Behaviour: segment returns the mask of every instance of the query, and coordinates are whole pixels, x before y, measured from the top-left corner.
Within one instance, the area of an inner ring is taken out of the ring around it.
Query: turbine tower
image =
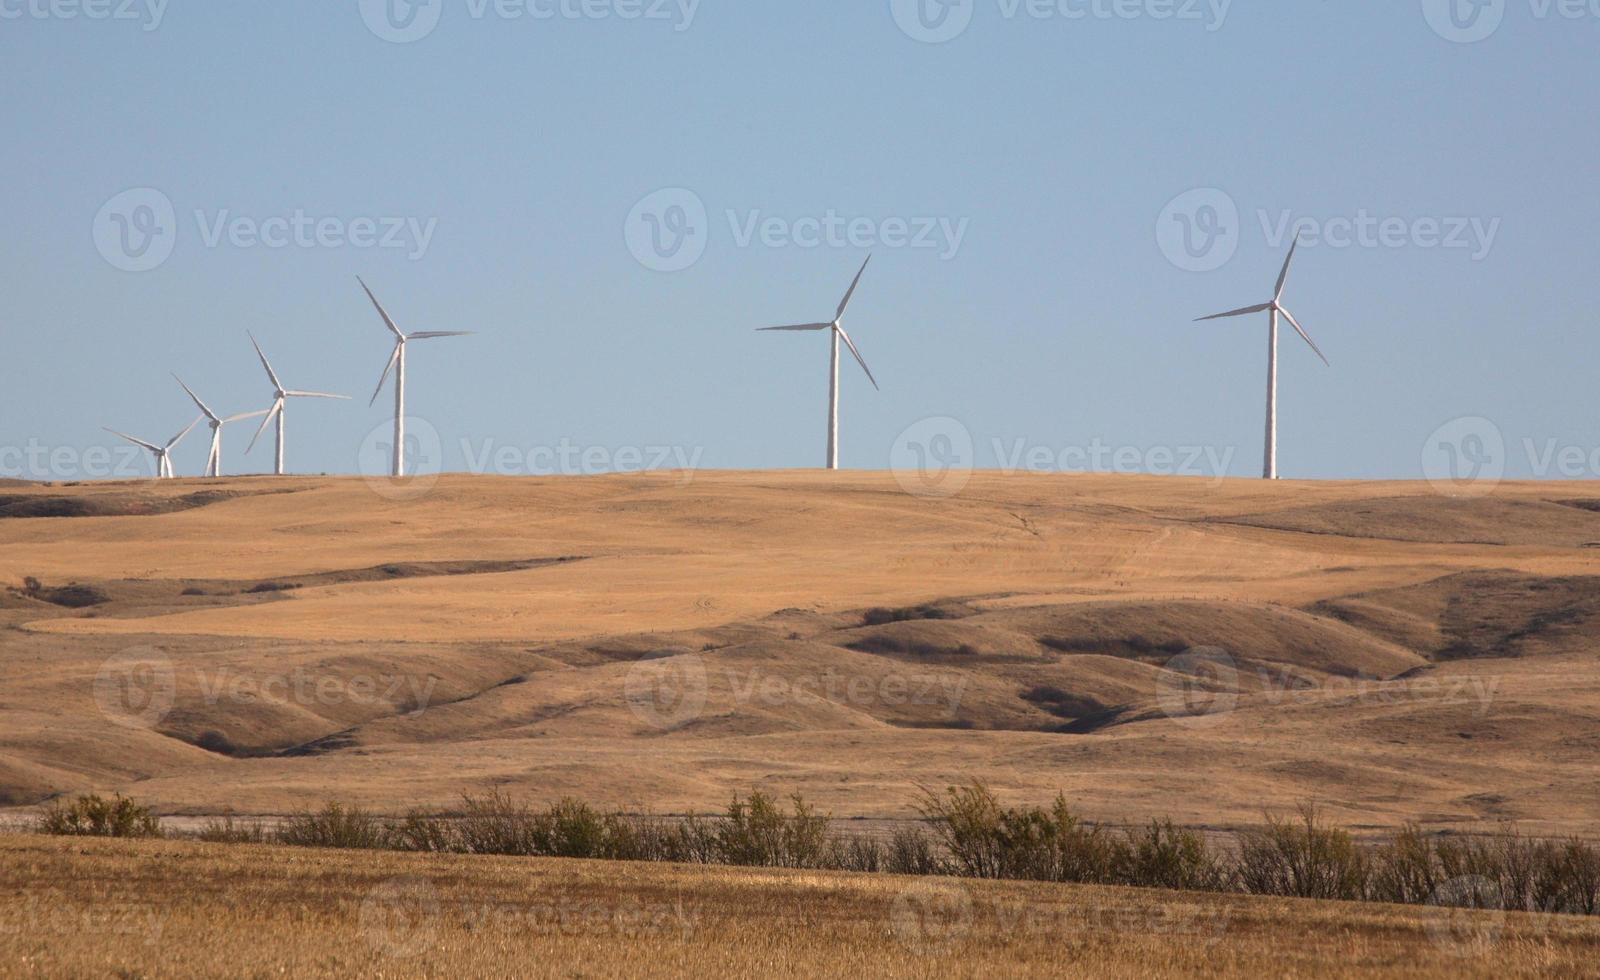
[[[274,474],[280,476],[285,474],[284,460],[285,456],[285,408],[287,399],[293,397],[348,400],[348,396],[285,389],[253,336],[248,335],[274,388],[274,402],[271,408],[265,412],[266,416],[253,437],[246,453],[250,452],[265,429],[276,420],[276,445]]]
[[[239,414],[225,418],[220,417],[209,408],[175,373],[175,379],[199,408],[208,422],[212,433],[210,450],[205,474],[207,478],[220,478],[221,433],[224,426],[236,422],[265,415],[268,410]]]
[[[199,422],[198,417],[187,427],[167,442],[163,447],[140,440],[114,429],[106,428],[106,431],[128,442],[148,450],[156,461],[156,479],[173,479],[175,475],[170,458],[171,452]]]
[[[1200,318],[1197,322],[1249,315],[1264,312],[1269,312],[1267,406],[1264,470],[1264,479],[1278,480],[1277,449],[1277,428],[1279,315],[1288,320],[1295,330],[1325,364],[1330,363],[1312,339],[1281,301],[1283,296],[1290,268],[1298,243],[1298,237],[1292,245],[1279,277],[1274,298],[1266,303],[1211,316]]]
[[[472,335],[470,331],[427,331],[404,334],[397,326],[359,275],[358,281],[377,310],[395,340],[394,348],[369,404],[374,404],[392,370],[395,375],[395,411],[392,456],[392,476],[397,479],[405,477],[405,413],[406,345],[409,341],[466,336]]]
[[[875,389],[881,390],[859,351],[841,325],[844,314],[871,258],[869,254],[837,309],[835,318],[830,322],[763,328],[758,332],[781,331],[831,331],[830,387],[827,444],[827,470],[838,470],[840,342],[845,344],[865,372]]]

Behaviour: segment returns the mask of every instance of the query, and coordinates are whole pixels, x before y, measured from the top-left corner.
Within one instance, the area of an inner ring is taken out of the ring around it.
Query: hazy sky
[[[385,331],[354,280],[362,274],[406,330],[479,330],[478,336],[412,347],[407,407],[439,436],[431,465],[533,472],[656,462],[670,449],[707,467],[814,467],[823,461],[828,348],[824,334],[755,334],[756,327],[827,319],[868,251],[875,255],[845,322],[884,388],[844,366],[842,458],[846,467],[883,469],[908,437],[941,452],[970,435],[978,465],[1118,466],[1259,472],[1265,385],[1265,317],[1193,325],[1193,317],[1268,300],[1295,222],[1309,225],[1285,299],[1333,362],[1329,370],[1290,334],[1282,348],[1281,465],[1286,477],[1419,477],[1439,426],[1467,416],[1444,435],[1470,457],[1499,435],[1511,475],[1594,476],[1600,429],[1597,233],[1600,222],[1600,0],[1357,0],[1341,3],[1271,0],[930,0],[788,3],[723,0],[509,0],[200,2],[192,0],[0,0],[6,287],[0,295],[0,476],[90,476],[103,424],[164,440],[196,415],[169,371],[228,413],[267,407],[271,391],[245,336],[253,330],[288,385],[356,395],[355,402],[291,404],[288,458],[294,472],[356,472],[362,448],[385,440],[391,396],[367,404],[389,351]],[[224,466],[253,472],[270,466],[270,445],[244,457],[250,426],[228,431]],[[198,431],[176,456],[180,475],[202,469],[206,438]]]

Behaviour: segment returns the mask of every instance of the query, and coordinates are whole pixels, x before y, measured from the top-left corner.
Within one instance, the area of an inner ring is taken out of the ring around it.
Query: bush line
[[[1268,814],[1264,826],[1237,834],[1237,847],[1217,846],[1200,833],[1161,820],[1133,830],[1115,830],[1083,821],[1060,795],[1050,807],[1005,807],[983,782],[922,793],[919,824],[898,828],[887,838],[832,832],[832,821],[794,794],[787,805],[762,791],[734,798],[722,816],[658,817],[603,812],[568,798],[540,810],[498,791],[464,798],[460,816],[419,810],[393,821],[338,803],[294,815],[277,827],[228,817],[209,821],[191,836],[204,842],[417,852],[660,862],[1022,880],[1586,915],[1600,914],[1600,849],[1578,839],[1541,840],[1510,833],[1478,839],[1429,836],[1412,824],[1382,843],[1361,845],[1348,832],[1327,825],[1313,806],[1303,804],[1293,818]],[[138,838],[166,836],[150,810],[120,796],[108,801],[92,795],[51,807],[35,825],[44,834]]]

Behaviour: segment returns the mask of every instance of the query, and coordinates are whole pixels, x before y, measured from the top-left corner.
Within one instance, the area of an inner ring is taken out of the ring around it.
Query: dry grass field
[[[1600,920],[1018,883],[478,857],[454,857],[15,836],[0,838],[0,976],[832,976],[891,977],[1064,975],[1137,978],[1178,976],[1511,977],[1596,975]]]
[[[1513,820],[1528,832],[1594,834],[1600,827],[1600,681],[1590,638],[1600,617],[1600,496],[1585,484],[1507,484],[1485,499],[1445,499],[1423,484],[1221,482],[1093,476],[979,475],[953,500],[908,495],[890,474],[789,472],[668,474],[556,480],[449,477],[406,493],[354,478],[0,487],[0,801],[21,808],[70,790],[122,791],[168,815],[288,813],[334,797],[392,813],[496,786],[537,801],[573,793],[599,805],[667,812],[719,810],[735,791],[801,792],[838,818],[908,817],[918,789],[983,776],[1010,802],[1043,802],[1062,789],[1086,816],[1113,822],[1164,814],[1196,827],[1256,823],[1262,809],[1318,800],[1329,818],[1361,832],[1417,821],[1429,828],[1487,829]]]
[[[1220,831],[1314,800],[1330,822],[1375,835],[1413,821],[1430,830],[1600,835],[1600,677],[1590,637],[1600,622],[1600,497],[1583,484],[1508,484],[1487,498],[1449,499],[1416,484],[1308,484],[979,474],[951,500],[908,494],[891,474],[675,473],[573,481],[445,477],[432,487],[307,478],[0,488],[0,800],[15,823],[58,794],[120,791],[184,826],[207,814],[288,815],[336,799],[393,815],[496,789],[536,802],[573,794],[599,806],[659,813],[719,811],[736,792],[802,793],[847,829],[913,817],[919,790],[982,777],[1009,803],[1044,803],[1062,790],[1078,813],[1111,824],[1157,816]],[[883,975],[1578,975],[1596,968],[1597,920],[1043,885],[794,872],[12,837],[0,840],[0,972],[24,975],[628,975],[690,972]]]

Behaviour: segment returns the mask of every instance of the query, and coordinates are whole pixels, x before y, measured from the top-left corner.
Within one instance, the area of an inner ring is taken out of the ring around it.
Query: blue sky
[[[399,44],[379,2],[111,0],[105,19],[86,15],[96,0],[0,0],[7,233],[0,237],[0,448],[0,475],[19,475],[19,450],[109,446],[102,425],[164,439],[195,416],[171,371],[229,412],[266,407],[271,395],[244,333],[254,331],[289,385],[357,395],[355,402],[292,404],[288,463],[295,472],[353,472],[393,403],[366,405],[388,353],[384,330],[354,281],[362,274],[406,330],[479,330],[478,336],[412,348],[408,411],[438,432],[437,465],[459,471],[493,451],[573,446],[602,469],[621,451],[673,447],[707,467],[813,467],[823,460],[827,357],[824,335],[754,333],[759,326],[827,319],[870,246],[875,256],[845,322],[884,387],[878,393],[848,364],[843,380],[843,465],[885,469],[903,432],[928,418],[957,419],[984,468],[1023,448],[1057,462],[1075,446],[1130,450],[1123,461],[1160,471],[1167,451],[1206,446],[1239,477],[1259,471],[1265,375],[1265,319],[1193,325],[1194,317],[1269,299],[1292,221],[1310,223],[1285,299],[1334,363],[1284,338],[1281,470],[1292,478],[1418,478],[1436,428],[1464,416],[1490,419],[1510,475],[1594,475],[1597,258],[1600,4],[1504,0],[1451,24],[1432,1],[1283,2],[1279,0],[967,0],[918,22],[911,4],[621,0],[431,0]],[[145,227],[147,187],[171,203],[170,252],[127,253]],[[249,427],[229,431],[224,461],[234,471],[267,468],[270,446],[243,457]],[[649,254],[651,219],[672,237],[682,215],[692,226],[673,262]],[[1185,217],[1221,231],[1195,259],[1173,234]],[[176,457],[181,475],[203,467],[206,440],[193,436]],[[1550,446],[1587,462],[1551,472]],[[840,241],[813,234],[833,215]]]

